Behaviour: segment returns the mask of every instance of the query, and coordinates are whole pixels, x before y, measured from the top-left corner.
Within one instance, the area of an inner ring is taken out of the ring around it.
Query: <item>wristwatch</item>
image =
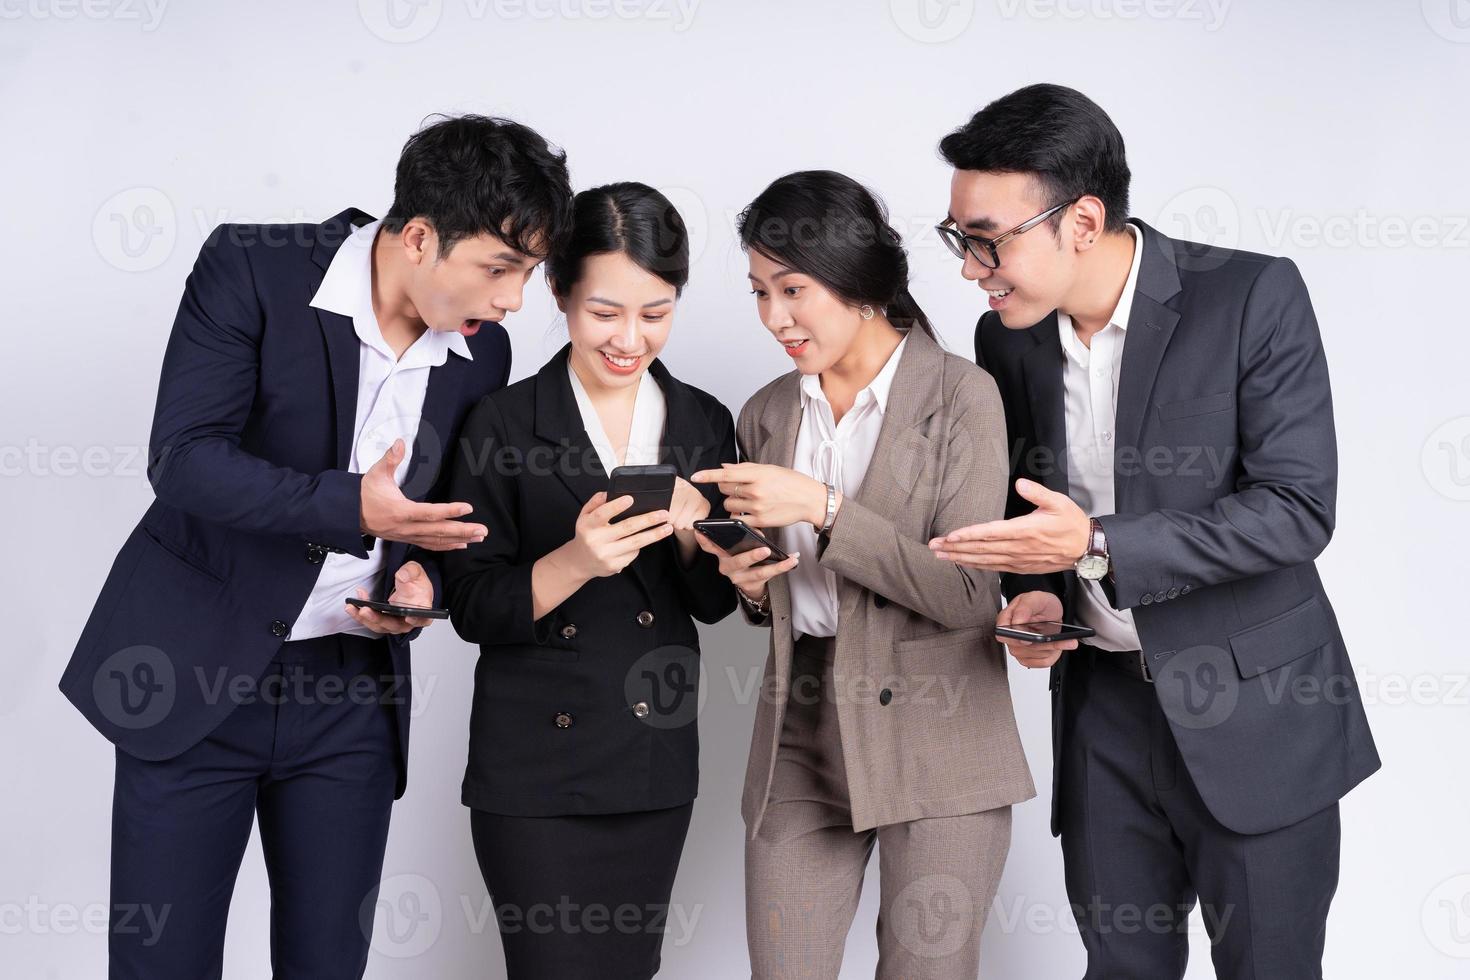
[[[1109,573],[1110,563],[1105,535],[1100,521],[1093,517],[1090,522],[1089,538],[1087,552],[1073,565],[1079,578],[1092,581],[1101,580]]]

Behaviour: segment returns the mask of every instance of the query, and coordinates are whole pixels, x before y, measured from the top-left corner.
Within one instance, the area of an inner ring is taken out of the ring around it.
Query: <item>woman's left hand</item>
[[[813,478],[789,468],[768,464],[745,462],[724,464],[721,468],[696,472],[691,478],[694,483],[717,483],[725,498],[724,505],[728,512],[759,528],[778,528],[804,521],[821,528],[826,518],[826,486]]]

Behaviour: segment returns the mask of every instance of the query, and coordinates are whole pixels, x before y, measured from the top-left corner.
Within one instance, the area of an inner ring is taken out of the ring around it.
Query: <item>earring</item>
[[[875,314],[873,309],[869,304],[864,304],[859,310],[861,317],[865,320],[871,320]]]

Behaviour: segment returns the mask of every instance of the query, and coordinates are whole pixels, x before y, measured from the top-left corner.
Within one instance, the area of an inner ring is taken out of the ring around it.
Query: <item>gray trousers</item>
[[[794,650],[792,685],[776,760],[770,799],[757,837],[747,841],[745,854],[747,933],[753,980],[837,980],[846,938],[858,904],[866,865],[876,843],[879,855],[881,904],[877,926],[879,953],[877,980],[976,980],[980,941],[1010,845],[1011,807],[1005,806],[974,814],[920,819],[857,832],[853,830],[836,707],[831,700],[832,640],[802,637]]]

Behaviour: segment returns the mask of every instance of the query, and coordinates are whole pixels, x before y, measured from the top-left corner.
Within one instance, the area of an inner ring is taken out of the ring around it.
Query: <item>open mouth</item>
[[[641,360],[641,356],[619,356],[610,354],[605,351],[599,351],[606,365],[616,373],[631,373],[636,370]]]
[[[801,339],[781,341],[782,345],[788,354],[794,357],[799,356],[804,350],[809,341],[809,338],[801,338]]]
[[[996,299],[1003,299],[1014,291],[1014,286],[1002,289],[987,289],[986,291],[991,298]]]
[[[460,333],[466,336],[473,336],[478,332],[482,324],[487,321],[472,319],[468,319],[463,321],[459,329]]]

